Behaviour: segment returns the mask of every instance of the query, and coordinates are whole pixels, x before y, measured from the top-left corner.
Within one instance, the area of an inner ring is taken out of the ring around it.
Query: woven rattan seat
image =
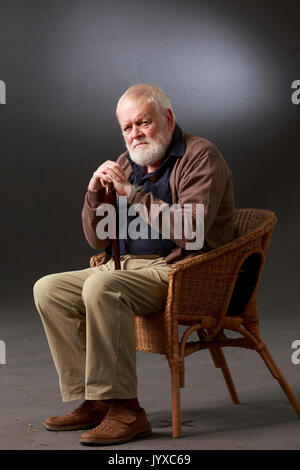
[[[274,226],[277,221],[276,215],[269,210],[257,209],[238,209],[235,213],[235,237],[233,241],[218,248],[172,265],[169,272],[169,290],[164,311],[135,317],[136,349],[165,355],[170,366],[172,386],[172,434],[174,438],[181,436],[180,404],[180,387],[184,387],[184,357],[202,349],[209,349],[215,366],[221,369],[234,405],[240,403],[222,348],[228,346],[239,347],[256,350],[260,355],[273,376],[278,381],[296,412],[300,417],[300,403],[267,348],[260,335],[256,296]],[[239,332],[240,337],[231,338],[226,336],[224,330]],[[195,331],[200,341],[188,341],[189,336]],[[90,265],[95,265],[92,257]],[[179,337],[183,327],[184,333]]]

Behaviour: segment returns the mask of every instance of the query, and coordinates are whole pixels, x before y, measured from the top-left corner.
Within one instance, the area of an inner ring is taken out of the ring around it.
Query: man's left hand
[[[118,181],[114,180],[112,181],[115,189],[119,196],[124,196],[129,197],[131,190],[133,185],[127,181]]]

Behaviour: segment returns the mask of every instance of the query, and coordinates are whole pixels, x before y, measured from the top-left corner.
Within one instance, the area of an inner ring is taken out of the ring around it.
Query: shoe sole
[[[93,446],[102,445],[111,445],[123,443],[130,441],[135,438],[141,438],[146,437],[152,434],[152,430],[150,425],[145,429],[136,433],[131,434],[131,435],[124,438],[119,438],[113,439],[109,438],[105,439],[90,438],[80,439],[80,443],[84,445],[89,445]]]
[[[52,431],[62,431],[81,430],[86,430],[91,429],[101,424],[102,419],[97,421],[84,424],[60,426],[53,426],[49,425],[44,422],[43,425],[47,430]]]

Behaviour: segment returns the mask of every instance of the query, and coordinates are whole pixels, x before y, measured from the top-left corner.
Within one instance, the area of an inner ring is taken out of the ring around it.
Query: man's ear
[[[174,130],[175,124],[175,118],[173,113],[171,109],[167,109],[166,111],[165,109],[165,115],[166,123],[168,127],[170,130]]]

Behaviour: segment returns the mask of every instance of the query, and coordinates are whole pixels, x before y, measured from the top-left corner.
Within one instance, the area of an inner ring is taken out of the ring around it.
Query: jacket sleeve
[[[87,241],[92,248],[96,250],[102,250],[111,244],[112,240],[108,237],[104,239],[99,237],[97,234],[97,229],[98,223],[106,217],[106,214],[100,215],[99,210],[105,204],[106,200],[106,192],[105,187],[99,191],[95,192],[88,190],[85,196],[84,203],[82,211],[82,218],[83,230]],[[118,156],[117,162],[124,168],[127,178],[130,174],[131,168],[126,157],[126,152]]]
[[[85,196],[84,203],[82,211],[82,218],[83,228],[86,239],[91,247],[96,250],[101,250],[108,246],[112,241],[108,238],[104,239],[100,239],[97,235],[97,225],[104,216],[98,216],[96,212],[98,207],[105,202],[105,189],[97,192],[90,191],[88,190]]]

